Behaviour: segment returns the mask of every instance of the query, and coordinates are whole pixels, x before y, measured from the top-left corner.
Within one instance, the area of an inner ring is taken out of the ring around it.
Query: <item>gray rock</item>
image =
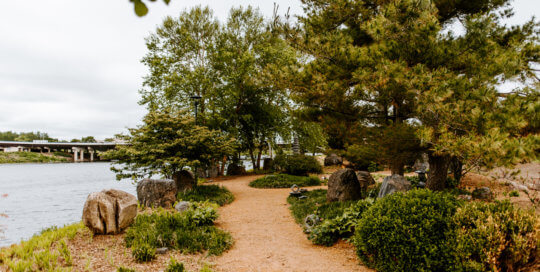
[[[482,187],[480,188],[476,188],[472,193],[472,197],[473,199],[477,199],[488,200],[492,198],[492,193],[489,187]]]
[[[137,214],[137,199],[129,193],[118,190],[110,189],[92,193],[88,196],[83,209],[82,219],[85,225],[95,234],[115,234],[121,232],[132,224]]]
[[[412,168],[416,171],[420,171],[425,172],[429,169],[428,156],[426,153],[423,153],[421,157],[422,158],[417,159],[414,164]]]
[[[227,168],[227,175],[230,176],[241,175],[245,175],[246,173],[245,167],[239,165],[232,163],[234,164],[229,164]]]
[[[337,201],[358,200],[362,198],[362,189],[355,173],[354,170],[348,169],[342,169],[335,172],[330,176],[328,184],[327,199],[330,202]]]
[[[170,250],[166,247],[161,247],[163,248],[157,248],[156,250],[156,254],[165,254]]]
[[[207,176],[205,177],[210,178],[215,178],[219,176],[219,167],[216,165],[214,165],[210,167],[207,172]]]
[[[137,188],[137,197],[140,203],[145,206],[150,207],[158,207],[171,208],[176,200],[177,188],[174,180],[164,180],[144,179],[138,183]]]
[[[362,189],[366,190],[368,186],[375,184],[375,180],[374,179],[369,172],[365,171],[357,171],[356,174],[358,180]]]
[[[327,166],[340,165],[343,163],[343,159],[335,154],[333,153],[332,153],[324,159],[324,165]]]
[[[381,198],[391,194],[395,192],[405,192],[411,189],[412,187],[411,183],[404,177],[400,175],[391,175],[393,176],[389,176],[385,177],[379,191],[378,198]]]
[[[190,208],[192,204],[190,202],[186,201],[179,201],[175,206],[175,210],[179,212],[182,212]]]
[[[470,201],[472,200],[472,196],[470,195],[460,195],[459,194],[458,199],[467,200],[465,201]]]

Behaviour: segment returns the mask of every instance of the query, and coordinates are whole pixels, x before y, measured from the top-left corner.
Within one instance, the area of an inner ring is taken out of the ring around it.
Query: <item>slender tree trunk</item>
[[[226,163],[227,163],[227,156],[224,156],[222,160],[220,171],[220,176],[224,176]]]
[[[257,156],[257,169],[260,169],[260,163],[262,155],[262,151],[263,153],[262,149],[260,149]]]
[[[252,164],[254,170],[258,169],[255,167],[257,167],[256,163],[256,159],[254,155],[253,149],[251,149],[250,148],[249,153],[252,163]]]
[[[456,179],[457,184],[459,184],[463,175],[463,163],[456,157],[452,157],[452,159],[450,165],[450,170],[452,171],[455,181]]]
[[[447,178],[450,159],[448,156],[439,156],[431,154],[428,154],[429,167],[429,171],[428,176],[426,187],[432,190],[438,191],[442,190],[446,188],[446,180]]]
[[[390,164],[391,175],[399,175],[403,176],[404,174],[404,165],[403,163],[398,161],[395,161]]]

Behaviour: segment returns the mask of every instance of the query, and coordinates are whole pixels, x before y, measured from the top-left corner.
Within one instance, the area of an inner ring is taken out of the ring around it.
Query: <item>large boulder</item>
[[[375,184],[375,180],[374,179],[369,172],[365,171],[357,171],[356,174],[358,180],[362,189],[366,190],[368,186]]]
[[[341,165],[343,161],[343,159],[337,155],[333,153],[332,153],[324,159],[324,165],[326,166]]]
[[[355,171],[351,169],[342,169],[335,172],[330,176],[328,184],[327,199],[330,202],[339,201],[358,200],[362,198],[362,189],[356,175]]]
[[[182,170],[173,174],[173,178],[176,188],[177,193],[178,192],[182,192],[193,189],[196,185],[196,181],[195,177],[191,171],[186,170]],[[175,193],[176,196],[176,191]]]
[[[400,175],[395,174],[395,175],[385,177],[379,191],[378,198],[381,198],[391,194],[398,191],[405,192],[411,189],[412,187],[411,182],[409,181],[404,177]]]
[[[231,163],[233,164],[229,164],[227,168],[227,175],[230,176],[241,175],[245,175],[246,173],[245,167],[241,166],[237,164]]]
[[[95,234],[116,234],[121,232],[132,224],[137,214],[137,198],[127,192],[111,189],[92,193],[88,195],[87,199],[84,205],[82,219],[85,225]]]
[[[140,203],[141,204],[148,207],[158,207],[171,208],[176,201],[177,187],[174,180],[166,180],[144,179],[138,183],[137,188],[137,197]]]

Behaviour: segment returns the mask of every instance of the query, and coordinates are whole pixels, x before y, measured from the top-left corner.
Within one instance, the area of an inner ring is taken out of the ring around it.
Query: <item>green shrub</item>
[[[131,227],[127,229],[124,238],[127,246],[132,247],[140,244],[145,243],[155,248],[164,247],[175,248],[187,253],[195,253],[207,250],[210,255],[218,255],[231,247],[233,242],[230,234],[215,227],[212,223],[218,218],[217,205],[206,202],[204,203],[196,203],[187,210],[181,213],[165,211],[161,211],[150,214],[142,214],[136,217],[135,221]]]
[[[208,201],[216,203],[221,206],[231,203],[234,199],[234,195],[226,188],[221,186],[215,185],[200,185],[191,190],[184,192],[179,192],[177,197],[179,201],[180,200],[195,202],[200,202],[208,200]]]
[[[291,175],[306,176],[310,173],[322,173],[322,167],[317,160],[313,157],[300,154],[290,155],[286,155],[282,154],[275,157],[274,164],[282,171],[286,173]]]
[[[375,161],[377,158],[377,152],[373,148],[366,145],[361,145],[355,144],[347,147],[346,151],[343,155],[351,164],[352,167],[356,170],[360,170],[364,171],[368,170],[370,166],[376,165]]]
[[[295,220],[298,224],[303,224],[306,216],[312,214],[316,214],[322,219],[333,219],[343,214],[346,208],[350,207],[355,201],[335,202],[326,203],[326,196],[327,190],[321,189],[305,192],[304,194],[308,198],[302,199],[290,196],[287,200],[290,205],[291,203],[290,209]]]
[[[314,227],[309,233],[308,238],[310,240],[315,244],[320,245],[331,246],[339,239],[348,237],[353,234],[358,222],[361,218],[363,213],[373,204],[373,199],[368,199],[364,200],[360,200],[344,210],[343,214],[333,219],[326,219],[321,224]]]
[[[179,262],[175,259],[171,257],[170,261],[164,272],[184,272],[186,271],[184,266],[183,263]]]
[[[449,244],[448,235],[454,229],[453,216],[461,203],[450,194],[425,190],[412,190],[406,194],[396,193],[379,200],[363,214],[357,225],[354,240],[358,255],[363,262],[379,271],[450,271],[454,261],[452,248]]]
[[[514,190],[510,192],[509,195],[511,197],[519,197],[519,192],[515,190]]]
[[[473,202],[459,209],[454,217],[456,228],[455,247],[459,265],[457,271],[518,271],[539,260],[540,234],[539,222],[533,211],[524,211],[514,207],[510,202],[485,203],[479,202]]]
[[[155,259],[156,255],[156,248],[152,246],[147,243],[137,243],[139,244],[135,244],[132,248],[132,256],[139,262],[147,262],[152,260]]]
[[[250,182],[249,186],[257,188],[289,188],[295,184],[301,187],[308,186],[316,186],[321,185],[321,181],[319,178],[310,176],[311,177],[295,176],[284,174],[278,174],[276,175],[269,175]]]
[[[117,268],[117,272],[136,272],[136,270],[135,269],[127,268],[126,268],[122,266],[121,266]]]

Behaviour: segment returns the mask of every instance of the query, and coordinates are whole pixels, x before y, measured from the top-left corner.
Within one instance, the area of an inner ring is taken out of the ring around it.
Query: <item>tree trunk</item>
[[[224,176],[226,164],[227,162],[227,156],[224,156],[222,160],[222,162],[220,170],[220,176]]]
[[[260,169],[260,163],[262,155],[262,151],[263,153],[262,149],[260,150],[259,151],[259,152],[257,156],[257,169]]]
[[[446,181],[448,173],[448,170],[450,159],[448,156],[440,156],[429,154],[428,156],[429,166],[429,170],[427,182],[426,187],[432,190],[438,191],[442,190],[446,188]]]
[[[394,161],[396,162],[391,162],[390,166],[391,174],[394,175],[396,174],[399,175],[403,176],[404,174],[404,165],[402,162]]]
[[[253,168],[254,170],[258,169],[255,167],[257,166],[256,163],[256,159],[254,155],[254,153],[252,149],[251,150],[250,148],[249,153],[252,163]]]
[[[172,177],[174,181],[178,192],[183,192],[189,190],[191,190],[197,186],[197,183],[196,178],[192,172],[185,170],[181,170],[183,171],[174,172],[172,176]]]
[[[453,157],[450,164],[450,170],[452,171],[455,181],[456,179],[457,184],[459,184],[463,175],[463,164],[457,157]]]

